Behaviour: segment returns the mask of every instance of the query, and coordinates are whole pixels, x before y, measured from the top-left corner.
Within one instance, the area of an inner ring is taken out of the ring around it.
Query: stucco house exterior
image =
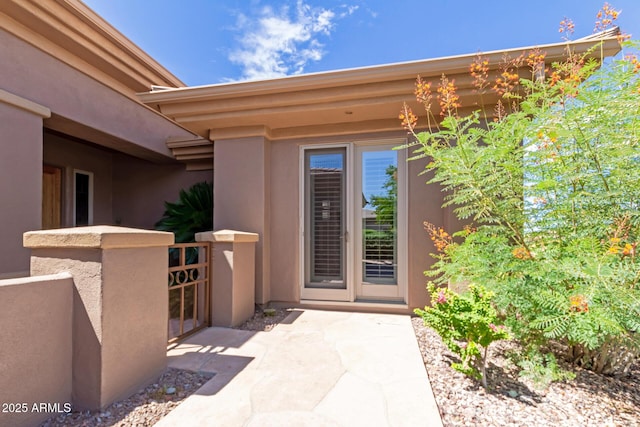
[[[424,273],[434,250],[423,229],[423,220],[454,230],[457,222],[451,210],[441,208],[444,197],[439,187],[425,184],[424,161],[407,161],[407,150],[392,150],[408,140],[397,118],[402,102],[412,102],[415,77],[436,81],[443,72],[457,81],[463,112],[477,108],[478,102],[467,69],[476,54],[256,81],[188,87],[78,0],[21,1],[7,0],[0,3],[0,73],[0,129],[3,151],[0,161],[0,198],[0,275],[16,275],[28,268],[28,252],[22,249],[22,232],[44,228],[98,224],[151,228],[162,213],[164,200],[175,200],[180,189],[205,180],[214,182],[214,228],[256,232],[256,303],[278,302],[404,313],[427,302]],[[541,46],[549,63],[562,57],[566,43]],[[606,56],[620,50],[614,34],[600,35]],[[571,42],[574,49],[580,53],[595,45],[594,37]],[[495,70],[505,51],[486,53]],[[513,57],[531,48],[506,50]]]
[[[149,90],[151,84],[178,87],[184,84],[79,1],[0,1],[0,50],[3,59],[0,63],[0,133],[3,152],[0,158],[0,195],[2,202],[0,215],[0,278],[25,274],[29,267],[29,252],[22,248],[22,234],[29,230],[92,224],[118,224],[150,229],[163,213],[163,200],[175,200],[179,190],[195,182],[211,179],[211,171],[187,171],[184,164],[176,160],[166,143],[168,137],[191,138],[193,133],[138,101],[136,93]],[[209,157],[213,146],[208,143]]]

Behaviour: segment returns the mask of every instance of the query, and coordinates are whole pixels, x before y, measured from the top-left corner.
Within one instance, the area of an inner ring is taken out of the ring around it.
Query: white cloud
[[[287,5],[276,11],[270,6],[262,7],[256,16],[237,15],[236,31],[240,31],[242,35],[238,40],[240,46],[229,54],[230,61],[242,67],[242,80],[255,80],[273,78],[302,73],[309,62],[321,60],[326,52],[319,38],[323,36],[329,36],[335,28],[335,21],[354,13],[359,7],[342,5],[340,14],[330,9],[312,7],[301,0],[297,0],[294,12]]]
[[[359,8],[361,6],[357,5],[348,5],[344,4],[340,7],[345,10],[344,11],[340,13],[339,17],[342,18],[349,16],[356,12]]]

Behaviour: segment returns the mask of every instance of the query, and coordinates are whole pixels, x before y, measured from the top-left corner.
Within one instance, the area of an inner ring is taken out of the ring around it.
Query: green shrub
[[[509,334],[501,323],[495,310],[491,304],[493,294],[480,286],[470,286],[468,294],[460,295],[447,289],[439,288],[431,282],[428,286],[431,296],[431,307],[425,307],[424,310],[416,309],[415,313],[422,317],[425,324],[435,330],[442,338],[444,343],[451,351],[460,356],[461,362],[452,364],[453,368],[471,377],[482,380],[483,387],[487,389],[487,379],[486,368],[488,348],[492,342],[509,338]]]
[[[193,185],[187,190],[181,190],[179,194],[179,200],[176,202],[165,202],[165,211],[162,218],[155,225],[155,229],[163,231],[169,231],[175,233],[175,242],[180,243],[195,242],[194,236],[196,232],[211,231],[213,228],[213,187],[212,183],[202,182]]]

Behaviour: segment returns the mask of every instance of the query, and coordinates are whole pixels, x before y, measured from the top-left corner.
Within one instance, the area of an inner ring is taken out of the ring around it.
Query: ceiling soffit
[[[480,107],[480,98],[473,88],[468,69],[476,54],[405,63],[288,77],[262,81],[232,83],[143,93],[139,94],[141,100],[195,133],[213,140],[262,135],[272,140],[317,136],[401,130],[398,114],[405,100],[418,113],[422,107],[414,100],[413,94],[416,76],[421,75],[425,80],[437,83],[443,73],[455,81],[462,106],[461,112],[469,112]],[[601,39],[606,57],[614,55],[621,49],[614,34],[605,34],[606,38],[578,40],[571,43],[575,52],[585,52]],[[506,54],[513,58],[534,48],[529,47],[482,54],[489,59],[491,65],[490,78],[499,75],[499,64]],[[566,43],[538,47],[547,54],[547,63],[563,59]],[[483,100],[486,105],[493,105],[497,100],[496,95],[487,94]],[[434,105],[434,114],[438,115],[438,106]],[[532,77],[523,73],[521,77]]]

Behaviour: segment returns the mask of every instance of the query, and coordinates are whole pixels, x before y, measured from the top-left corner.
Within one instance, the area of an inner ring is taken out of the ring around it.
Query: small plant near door
[[[483,387],[487,389],[487,375],[486,371],[488,348],[493,342],[510,338],[508,331],[501,323],[497,313],[491,302],[494,294],[479,286],[470,285],[468,294],[460,295],[445,288],[439,288],[432,282],[427,286],[431,296],[431,307],[416,309],[415,313],[422,317],[425,324],[435,330],[442,338],[446,346],[454,353],[460,357],[460,361],[450,365],[455,369],[469,376],[482,381]]]

